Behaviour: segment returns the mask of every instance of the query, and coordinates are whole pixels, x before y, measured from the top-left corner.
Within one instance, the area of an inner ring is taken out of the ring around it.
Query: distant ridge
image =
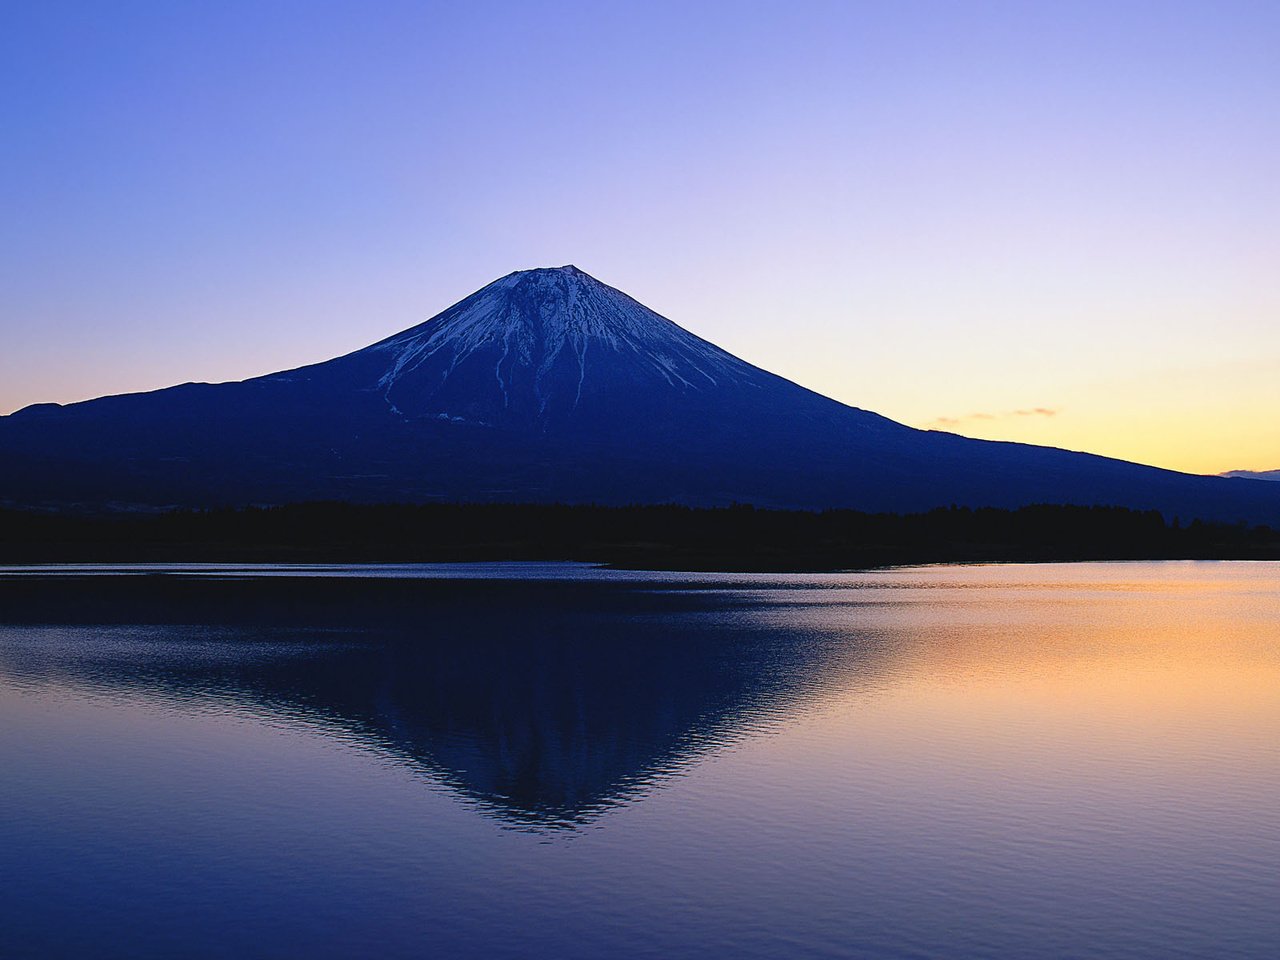
[[[1280,524],[1280,486],[1271,483],[1189,475],[1087,454],[917,430],[823,396],[740,360],[571,265],[509,273],[425,322],[335,360],[235,383],[194,384],[61,406],[41,403],[0,419],[0,505],[88,510],[265,504],[305,501],[655,503],[913,511],[951,504],[1008,507],[1037,503],[1118,505],[1181,517]]]
[[[1273,481],[1280,481],[1280,469],[1264,471],[1234,470],[1221,474],[1221,476],[1245,479],[1251,479]]]

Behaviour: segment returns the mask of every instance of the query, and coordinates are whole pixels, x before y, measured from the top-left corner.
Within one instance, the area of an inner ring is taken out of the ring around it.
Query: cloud
[[[924,425],[924,429],[948,429],[960,426],[966,422],[975,421],[995,421],[1013,418],[1040,417],[1055,417],[1059,412],[1058,408],[1038,407],[1032,407],[997,413],[985,412],[977,412],[958,417],[944,416],[938,417]]]

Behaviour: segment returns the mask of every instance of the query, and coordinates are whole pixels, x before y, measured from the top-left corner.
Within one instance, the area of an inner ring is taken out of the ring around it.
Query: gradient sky
[[[199,380],[238,379],[344,354],[422,320],[510,270],[573,263],[741,357],[836,398],[915,425],[1087,450],[1201,473],[1280,465],[1280,2],[543,3],[85,2],[0,3],[0,410]]]

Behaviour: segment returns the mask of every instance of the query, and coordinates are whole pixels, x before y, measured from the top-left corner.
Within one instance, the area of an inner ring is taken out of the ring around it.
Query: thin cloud
[[[1058,412],[1056,409],[1040,407],[1012,411],[1012,415],[1021,417],[1032,416],[1040,416],[1051,417],[1056,416]]]
[[[1040,417],[1047,418],[1057,416],[1060,411],[1056,408],[1040,407],[1032,407],[997,413],[985,412],[977,412],[958,417],[942,416],[936,418],[925,425],[924,429],[947,429],[958,427],[967,422],[978,421],[995,421],[1013,418]]]

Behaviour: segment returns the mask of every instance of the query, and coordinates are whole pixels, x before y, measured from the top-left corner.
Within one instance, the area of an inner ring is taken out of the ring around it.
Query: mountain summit
[[[813,392],[728,354],[573,266],[516,272],[502,277],[424,323],[338,359],[236,383],[194,384],[67,405],[41,404],[0,419],[0,503],[29,506],[154,508],[331,499],[358,501],[484,501],[725,504],[902,511],[952,504],[1015,506],[1031,503],[1109,504],[1158,509],[1175,516],[1280,523],[1280,484],[1193,476],[1086,454],[916,430]]]
[[[581,406],[610,391],[668,387],[684,391],[706,391],[731,382],[747,382],[760,372],[573,266],[516,272],[497,280],[436,317],[356,354],[386,359],[378,384],[391,411],[406,418],[428,416],[457,421],[470,420],[493,424],[565,421]]]

